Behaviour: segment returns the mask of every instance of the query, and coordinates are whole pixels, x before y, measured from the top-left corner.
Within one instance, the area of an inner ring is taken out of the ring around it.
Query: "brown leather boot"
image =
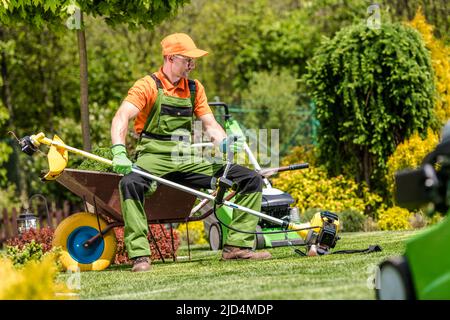
[[[243,248],[226,245],[225,245],[222,251],[222,260],[262,260],[269,259],[272,257],[270,253],[266,251],[256,252],[253,251],[248,248]]]
[[[151,262],[150,257],[146,256],[142,256],[134,259],[133,260],[133,266],[131,270],[133,272],[142,272],[149,271],[151,268]]]

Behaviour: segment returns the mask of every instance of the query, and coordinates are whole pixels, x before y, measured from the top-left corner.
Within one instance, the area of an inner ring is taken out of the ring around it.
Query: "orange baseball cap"
[[[169,55],[173,55],[177,54],[193,58],[198,58],[204,56],[208,54],[208,52],[197,48],[194,42],[187,34],[181,33],[177,33],[166,36],[161,42],[162,47],[164,56]]]

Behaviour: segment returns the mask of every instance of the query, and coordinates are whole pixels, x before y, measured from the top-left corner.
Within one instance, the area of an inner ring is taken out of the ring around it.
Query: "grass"
[[[237,300],[257,299],[261,300],[276,299],[280,300],[289,299],[375,299],[374,290],[368,288],[375,266],[388,257],[402,254],[406,240],[417,231],[346,233],[341,234],[341,239],[334,250],[355,249],[362,249],[377,243],[383,248],[382,252],[366,254],[340,254],[315,257],[301,257],[293,252],[293,248],[285,247],[269,249],[274,259],[263,261],[220,261],[220,252],[213,252],[205,245],[191,247],[191,262],[187,258],[187,247],[180,247],[178,261],[153,262],[152,271],[145,273],[131,273],[128,265],[114,265],[103,271],[81,273],[81,282],[80,299],[127,299],[178,300],[193,299],[216,300],[228,299]],[[67,279],[68,274],[61,274],[61,280]]]

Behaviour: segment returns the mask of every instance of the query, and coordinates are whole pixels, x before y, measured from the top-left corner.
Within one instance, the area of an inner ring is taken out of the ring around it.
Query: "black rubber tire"
[[[416,298],[415,292],[410,269],[408,262],[405,256],[394,257],[382,262],[379,266],[379,271],[376,276],[376,285],[375,291],[377,300],[415,300]]]
[[[252,248],[256,249],[256,250],[265,248],[265,239],[263,235],[261,234],[256,234],[255,237],[254,247]],[[256,227],[256,232],[262,232],[262,228],[258,225]]]
[[[209,229],[209,240],[210,248],[212,251],[216,251],[221,250],[223,246],[222,231],[220,223],[212,223]]]

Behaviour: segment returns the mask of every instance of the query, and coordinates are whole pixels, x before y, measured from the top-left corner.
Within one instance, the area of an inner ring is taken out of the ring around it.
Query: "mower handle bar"
[[[225,121],[229,120],[231,117],[230,112],[229,114],[229,109],[227,104],[223,102],[208,102],[209,106],[216,107],[224,107],[225,111]]]
[[[309,163],[298,163],[300,164],[296,164],[285,166],[273,168],[269,168],[263,169],[258,172],[260,175],[265,176],[265,177],[270,176],[279,172],[288,171],[298,170],[303,169],[309,168]]]

